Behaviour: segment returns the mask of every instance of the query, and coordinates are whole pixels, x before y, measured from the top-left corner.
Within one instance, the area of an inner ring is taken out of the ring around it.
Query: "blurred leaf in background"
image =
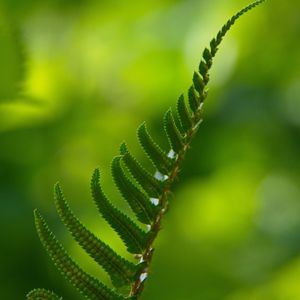
[[[81,299],[56,271],[41,246],[34,229],[32,211],[37,206],[46,214],[52,227],[73,256],[84,269],[108,283],[108,278],[80,249],[71,239],[55,213],[52,197],[52,184],[60,179],[70,203],[83,222],[125,256],[125,248],[97,213],[90,196],[89,183],[92,170],[99,165],[102,171],[105,191],[121,209],[127,210],[110,178],[110,160],[117,153],[120,143],[125,139],[137,157],[151,167],[139,147],[135,137],[136,127],[146,119],[152,132],[165,145],[162,129],[162,116],[167,107],[174,105],[179,95],[189,87],[193,70],[197,67],[201,52],[227,18],[249,1],[195,1],[165,0],[145,2],[137,1],[39,1],[1,0],[0,5],[0,197],[1,248],[0,253],[0,289],[2,299],[22,299],[31,288],[40,287],[52,289],[70,299]],[[300,40],[299,0],[270,1],[241,20],[226,39],[213,67],[209,98],[206,104],[205,120],[186,160],[157,246],[153,266],[143,299],[186,300],[290,300],[300,299],[300,159]]]

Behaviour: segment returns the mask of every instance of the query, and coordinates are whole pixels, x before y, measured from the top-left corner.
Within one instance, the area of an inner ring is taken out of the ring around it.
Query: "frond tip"
[[[64,300],[62,299],[64,298],[60,297],[53,292],[45,289],[34,289],[26,295],[27,300]]]

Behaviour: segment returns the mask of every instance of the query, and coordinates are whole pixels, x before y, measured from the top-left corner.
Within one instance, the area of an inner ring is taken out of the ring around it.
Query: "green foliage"
[[[132,175],[137,181],[140,185],[150,197],[157,197],[162,194],[163,188],[162,183],[159,181],[138,163],[138,162],[131,154],[127,148],[126,144],[124,143],[123,143],[120,148],[121,156],[122,154],[122,159],[128,169]]]
[[[197,96],[196,91],[194,86],[192,86],[189,88],[188,95],[189,103],[190,107],[194,113],[198,111],[199,106],[200,102],[200,97]]]
[[[115,207],[105,196],[100,185],[100,171],[95,169],[91,182],[92,195],[100,213],[103,217],[119,235],[127,247],[127,251],[134,254],[139,261],[135,264],[128,261],[118,255],[107,245],[87,229],[76,217],[69,207],[58,184],[55,187],[55,202],[59,216],[74,238],[87,253],[110,275],[113,286],[119,288],[124,286],[130,289],[130,294],[122,295],[109,288],[90,275],[84,272],[68,255],[49,228],[46,222],[37,210],[35,213],[35,223],[41,241],[59,271],[88,299],[118,300],[125,299],[137,299],[141,294],[149,269],[153,252],[153,244],[161,226],[161,222],[168,207],[168,196],[172,185],[179,172],[180,166],[202,119],[202,104],[207,95],[206,86],[209,81],[209,70],[212,65],[212,61],[225,34],[240,16],[265,0],[260,0],[251,4],[232,17],[222,28],[210,44],[210,49],[205,48],[199,67],[199,72],[195,72],[193,78],[193,84],[188,91],[189,107],[187,105],[182,94],[177,103],[177,116],[180,122],[178,127],[171,110],[167,111],[164,118],[164,127],[170,146],[170,150],[167,154],[154,140],[149,133],[144,122],[138,129],[137,135],[141,145],[157,170],[153,176],[139,164],[129,152],[125,143],[121,145],[120,156],[115,157],[112,162],[112,174],[117,187],[139,221],[148,226],[148,232],[144,232],[135,222]],[[60,299],[52,293],[44,290],[35,290],[28,294],[27,299]],[[136,179],[137,184],[131,180],[125,169]]]
[[[58,296],[54,293],[51,291],[50,291],[43,289],[35,289],[26,295],[28,296],[26,296],[28,300],[62,300],[62,298]]]
[[[149,201],[147,195],[134,185],[126,175],[121,165],[121,161],[122,157],[118,156],[113,159],[112,166],[112,174],[114,178],[116,184],[122,195],[126,200],[133,211],[136,215],[139,221],[145,224],[151,224],[155,217],[156,213],[155,208]]]
[[[58,241],[54,235],[49,228],[46,222],[39,212],[36,209],[34,213],[35,219],[35,223],[39,237],[41,241],[47,252],[62,275],[76,287],[78,291],[88,299],[105,299],[114,300],[118,299],[120,300],[124,298],[116,294],[96,279],[82,270],[69,256],[62,245]],[[84,233],[79,232],[80,235]]]
[[[100,173],[99,169],[95,169],[91,182],[91,188],[93,197],[99,211],[103,217],[118,234],[123,241],[127,247],[127,250],[131,253],[141,253],[145,250],[147,242],[149,235],[143,231],[126,215],[113,206],[110,202],[106,197],[103,192],[100,185]]]
[[[178,100],[177,105],[177,111],[181,127],[181,130],[183,133],[186,132],[191,129],[192,125],[192,122],[191,117],[189,113],[188,108],[186,104],[184,99],[184,95],[181,95]],[[196,72],[195,74],[196,74],[199,76]]]
[[[121,286],[130,283],[135,277],[138,267],[117,255],[113,250],[99,239],[81,224],[79,220],[76,218],[65,200],[59,184],[56,184],[55,189],[55,202],[59,216],[74,238],[87,253],[100,265],[104,268],[111,277],[112,281],[115,286]]]
[[[171,171],[172,167],[172,160],[168,157],[167,153],[165,153],[157,143],[155,143],[153,139],[148,132],[145,122],[138,128],[138,132],[137,132],[140,143],[146,153],[153,164],[157,169],[157,170],[163,174],[167,174]]]
[[[164,119],[165,131],[169,140],[169,141],[171,148],[172,149],[176,152],[174,153],[178,153],[183,149],[184,145],[183,137],[182,137],[180,132],[175,123],[175,122],[171,109],[169,109],[165,115]]]

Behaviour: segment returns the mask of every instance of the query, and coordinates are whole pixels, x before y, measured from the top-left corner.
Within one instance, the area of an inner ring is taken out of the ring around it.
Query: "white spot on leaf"
[[[139,278],[140,282],[142,282],[147,278],[148,274],[146,273],[142,273]]]
[[[172,159],[174,159],[176,156],[176,154],[174,150],[172,149],[171,149],[168,154],[167,156]]]
[[[159,202],[159,199],[157,198],[150,198],[150,201],[153,205],[158,206]]]
[[[156,171],[154,175],[154,177],[158,180],[163,182],[164,181],[168,179],[168,176],[161,173],[162,172]]]

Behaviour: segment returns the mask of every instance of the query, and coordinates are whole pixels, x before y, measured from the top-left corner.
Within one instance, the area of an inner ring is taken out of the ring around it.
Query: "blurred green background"
[[[110,162],[122,141],[126,140],[132,152],[146,165],[152,168],[138,145],[135,133],[140,122],[147,120],[151,132],[167,148],[162,127],[162,116],[167,108],[174,105],[179,95],[189,87],[193,71],[197,68],[202,50],[229,16],[249,2],[245,0],[220,1],[168,0],[141,1],[51,0],[38,1],[0,0],[0,223],[0,283],[1,299],[21,300],[31,288],[44,287],[53,290],[67,299],[81,299],[69,284],[58,274],[38,240],[33,223],[33,209],[38,207],[67,249],[83,268],[110,285],[108,278],[72,240],[56,215],[52,197],[52,185],[59,180],[73,209],[85,224],[127,258],[125,248],[115,234],[97,213],[90,196],[89,181],[94,167],[101,166],[104,190],[117,205],[130,213],[114,187],[110,174]],[[300,300],[300,24],[298,0],[283,1],[273,0],[254,10],[237,23],[222,45],[211,74],[210,94],[205,109],[205,119],[184,164],[182,172],[171,199],[171,207],[156,245],[153,267],[142,299],[187,300]]]

